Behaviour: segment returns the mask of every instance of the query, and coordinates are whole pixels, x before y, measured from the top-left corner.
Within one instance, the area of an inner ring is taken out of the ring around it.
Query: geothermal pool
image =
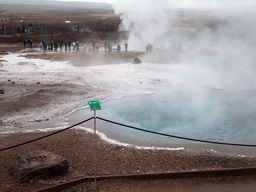
[[[196,139],[222,142],[246,144],[255,144],[255,134],[256,109],[254,105],[254,101],[256,97],[256,91],[228,90],[216,90],[211,89],[203,91],[187,90],[181,90],[163,94],[149,95],[145,95],[133,97],[125,97],[101,103],[102,110],[97,111],[97,116],[136,127],[157,132]],[[141,132],[127,128],[114,125],[108,123],[104,125],[112,132],[118,132],[119,135],[136,140],[147,140],[152,142],[173,143],[191,143],[195,144],[195,142],[159,136]],[[86,109],[79,110],[70,116],[69,119],[84,119],[94,115],[87,107]],[[104,131],[103,125],[100,124],[100,130]],[[101,124],[100,120],[96,120]]]
[[[6,71],[0,80],[12,79],[24,83],[33,83],[39,81],[43,83],[54,83],[63,82],[91,86],[103,90],[95,93],[95,97],[89,99],[101,101],[102,110],[97,112],[97,116],[140,128],[173,135],[195,139],[223,142],[255,145],[256,97],[256,92],[254,88],[254,75],[247,75],[250,68],[225,70],[217,66],[194,63],[187,63],[165,64],[144,62],[139,65],[128,63],[116,65],[106,65],[86,67],[75,67],[65,62],[54,62],[37,59],[28,59],[18,56],[23,53],[2,56],[6,61],[2,69]],[[142,146],[173,147],[183,147],[187,144],[200,146],[199,149],[215,149],[219,152],[225,148],[225,152],[236,151],[237,154],[256,155],[255,148],[248,148],[217,146],[213,145],[209,146],[200,143],[154,135],[122,127],[97,120],[97,130],[109,138],[119,142]],[[65,118],[69,119],[69,122],[60,121],[59,126],[66,126],[75,124],[93,116],[93,112],[88,108],[78,110]],[[58,122],[49,122],[46,126],[42,123],[35,126],[39,128],[54,128]],[[81,126],[93,128],[93,120]],[[22,129],[24,130],[35,129],[29,126]]]

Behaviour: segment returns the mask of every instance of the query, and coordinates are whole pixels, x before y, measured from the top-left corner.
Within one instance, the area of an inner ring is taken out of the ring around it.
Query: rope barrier
[[[6,148],[0,149],[0,152],[3,151],[14,148],[27,144],[43,139],[59,133],[67,130],[74,127],[84,123],[93,119],[95,117],[92,117],[88,119],[76,124],[66,128],[53,133],[47,135],[39,138],[35,139],[19,144],[12,146]]]
[[[172,135],[161,133],[156,132],[148,130],[146,130],[131,126],[116,122],[99,117],[96,117],[96,118],[101,120],[107,122],[121,126],[126,127],[140,131],[146,132],[158,135],[169,137],[185,140],[200,142],[213,144],[226,145],[236,146],[249,147],[256,147],[256,145],[242,144],[230,143],[220,142],[210,141],[195,139],[183,137]]]
[[[229,143],[221,142],[209,141],[197,139],[188,138],[184,137],[177,136],[163,133],[156,132],[148,130],[146,130],[132,126],[127,125],[113,121],[105,119],[100,117],[96,117],[97,119],[110,123],[125,127],[140,131],[158,135],[175,138],[178,139],[193,141],[198,142],[208,143],[212,144],[225,145],[235,146],[248,147],[256,147],[256,145],[244,144]],[[79,123],[73,125],[64,129],[58,131],[47,135],[39,138],[35,139],[19,144],[12,146],[6,148],[0,149],[0,152],[3,151],[14,148],[24,145],[40,140],[51,136],[67,130],[74,127],[84,123],[93,119],[95,118],[93,117],[90,118]]]

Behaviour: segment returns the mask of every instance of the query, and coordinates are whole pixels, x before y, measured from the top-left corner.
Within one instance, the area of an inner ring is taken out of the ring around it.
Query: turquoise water
[[[196,139],[236,143],[255,144],[256,116],[256,109],[255,105],[256,91],[234,90],[236,91],[218,90],[194,91],[178,91],[166,94],[150,95],[146,95],[134,97],[125,97],[120,99],[110,100],[101,104],[102,110],[97,112],[97,116],[140,128],[168,134]],[[179,143],[185,143],[188,141],[167,138],[159,136],[155,136],[147,133],[142,133],[118,126],[113,126],[115,131],[128,137],[142,138],[143,137],[153,140],[158,140]],[[89,109],[85,109],[72,114],[79,116],[91,116],[94,114]]]

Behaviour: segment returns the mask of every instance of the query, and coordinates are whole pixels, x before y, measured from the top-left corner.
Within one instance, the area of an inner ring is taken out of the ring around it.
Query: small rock
[[[14,161],[10,169],[10,173],[13,175],[16,180],[23,181],[27,180],[32,179],[36,176],[43,176],[55,174],[59,173],[63,173],[67,172],[69,164],[67,160],[61,156],[53,153],[52,152],[42,151],[31,151],[33,152],[22,153],[24,154],[19,154]]]
[[[0,94],[4,94],[5,93],[3,89],[0,89]]]
[[[37,82],[37,84],[40,84],[40,82]]]
[[[134,60],[133,64],[134,62],[134,64],[138,64],[142,62],[138,57],[135,57]]]

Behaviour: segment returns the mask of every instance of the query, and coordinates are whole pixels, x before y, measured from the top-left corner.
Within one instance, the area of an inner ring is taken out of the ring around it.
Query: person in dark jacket
[[[129,51],[128,50],[128,43],[125,43],[125,52]]]
[[[121,51],[121,47],[118,43],[117,48],[117,52],[120,52]]]

